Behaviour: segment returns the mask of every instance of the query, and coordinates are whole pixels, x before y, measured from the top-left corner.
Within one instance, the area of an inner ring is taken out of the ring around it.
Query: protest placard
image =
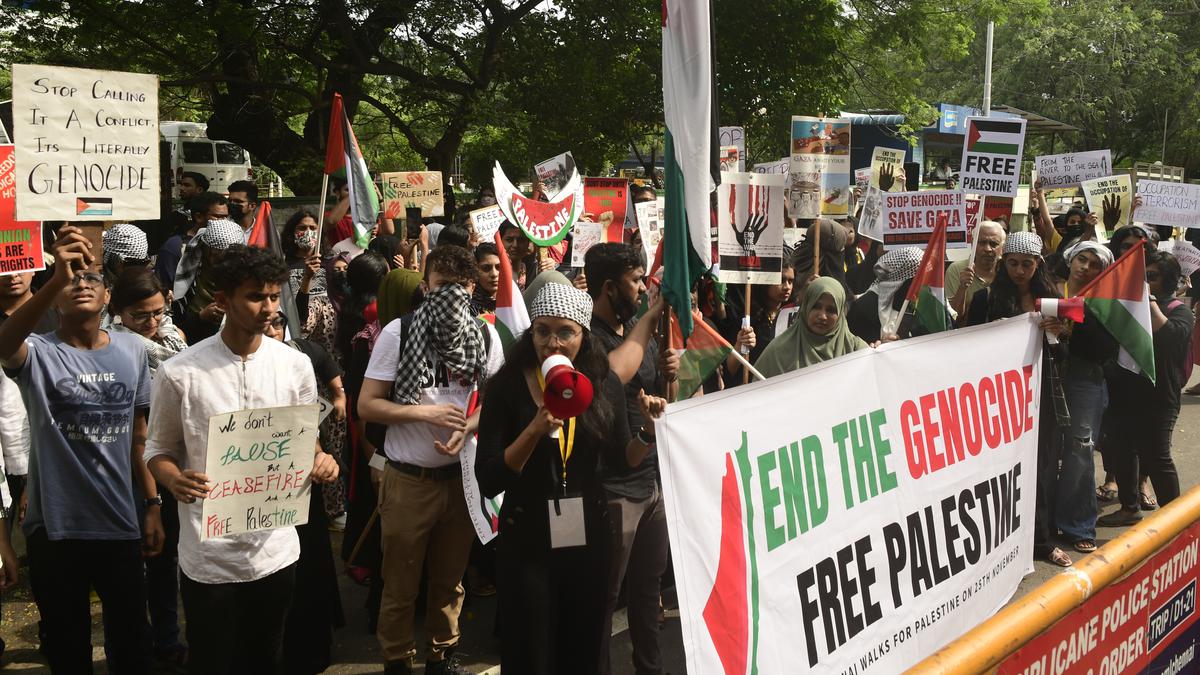
[[[779,161],[755,164],[753,168],[753,173],[776,174],[787,175],[789,166],[789,158],[784,158]]]
[[[526,197],[508,179],[498,161],[493,168],[493,185],[498,205],[508,221],[518,226],[531,241],[540,246],[551,246],[560,242],[583,213],[584,206],[583,185],[577,171],[572,171],[570,179],[561,191],[545,202]]]
[[[0,275],[45,269],[41,225],[41,221],[16,221],[15,216],[15,154],[13,145],[0,145]]]
[[[1187,277],[1200,268],[1200,250],[1185,240],[1172,240],[1160,241],[1158,245],[1159,250],[1172,254],[1177,260],[1180,265],[1183,276]]]
[[[123,220],[158,219],[161,214],[158,113],[158,77],[151,75],[39,65],[13,64],[13,114],[16,167],[16,215],[23,220]]]
[[[385,217],[396,219],[404,217],[405,209],[421,207],[422,217],[440,216],[444,215],[442,175],[440,171],[425,172],[421,171],[383,173],[381,177],[383,186],[384,208]]]
[[[493,240],[495,234],[505,219],[504,215],[498,205],[493,205],[470,211],[468,215],[471,223],[481,242],[489,242]]]
[[[1130,175],[1125,174],[1083,181],[1081,185],[1089,211],[1099,214],[1099,224],[1108,232],[1131,224],[1132,191]]]
[[[720,170],[723,172],[736,172],[740,163],[739,147],[732,145],[720,147]]]
[[[1137,221],[1149,224],[1188,228],[1200,227],[1200,185],[1143,179],[1137,180],[1137,196],[1141,198],[1141,205],[1137,207],[1135,214]]]
[[[1033,566],[1032,555],[1043,337],[1032,314],[992,323],[886,344],[749,386],[670,405],[655,426],[688,673],[900,673],[1001,609]],[[795,401],[804,401],[803,415],[796,415]]]
[[[789,162],[788,213],[793,219],[826,216],[839,219],[848,216],[851,190],[850,153],[850,123],[849,119],[793,116],[791,126],[791,154]]]
[[[1107,150],[1099,150],[1065,154],[1036,156],[1036,163],[1038,175],[1044,189],[1079,187],[1083,182],[1112,175],[1111,151]]]
[[[636,225],[631,199],[628,180],[623,178],[586,177],[584,181],[584,212],[590,215],[593,221],[603,224],[609,230],[606,236],[608,241],[619,242],[623,239],[622,230]]]
[[[656,250],[663,236],[662,225],[663,221],[661,212],[663,197],[653,202],[642,202],[635,205],[635,210],[637,218],[642,245],[646,255],[648,264],[654,260]]]
[[[305,524],[308,520],[311,484],[310,475],[318,438],[319,404],[244,410],[212,416],[209,420],[206,472],[211,488],[203,502],[201,540]]]
[[[865,195],[866,190],[870,185],[872,174],[873,173],[871,167],[865,167],[867,168],[855,169],[854,172],[855,188],[861,191]]]
[[[583,268],[585,264],[585,257],[588,250],[605,240],[605,227],[599,223],[587,222],[578,222],[573,229],[571,243],[571,266],[575,268]]]
[[[473,435],[466,440],[460,453],[460,462],[464,495],[473,527],[481,544],[487,544],[498,535],[499,515],[503,500],[503,492],[492,498],[486,497],[479,486],[475,471],[477,452],[477,438]]]
[[[738,165],[736,169],[721,169],[726,170],[744,172],[746,164],[746,156],[745,135],[744,128],[740,126],[723,126],[719,128],[719,146],[735,146],[737,149]]]
[[[857,232],[861,236],[876,241],[883,241],[882,197],[884,193],[877,187],[868,186],[863,197],[863,206],[860,213]]]
[[[1089,595],[1083,603],[1009,656],[993,671],[1001,675],[1031,675],[1035,674],[1088,675],[1127,673],[1183,674],[1197,672],[1197,644],[1200,639],[1200,624],[1197,612],[1197,566],[1200,549],[1200,523],[1194,523],[1134,569],[1125,571],[1117,581]]]
[[[568,151],[535,165],[535,171],[548,197],[553,197],[559,193],[575,170],[575,162],[572,154]]]
[[[781,308],[776,320],[775,331],[774,337],[778,337],[784,333],[800,317],[799,306],[789,306]]]
[[[784,199],[783,194],[784,179],[782,175],[730,172],[723,172],[718,190],[718,226],[719,280],[724,283],[780,284],[783,260]]]
[[[922,246],[928,242],[940,218],[947,221],[946,239],[948,248],[968,248],[969,244],[964,193],[960,190],[884,193],[882,199],[883,243],[887,248],[913,245]]]
[[[872,157],[870,185],[884,192],[899,192],[904,191],[906,185],[904,164],[905,152],[898,149],[878,146],[873,149]]]
[[[963,191],[984,196],[1017,197],[1026,120],[1019,118],[1003,118],[969,117],[959,173],[959,186]]]

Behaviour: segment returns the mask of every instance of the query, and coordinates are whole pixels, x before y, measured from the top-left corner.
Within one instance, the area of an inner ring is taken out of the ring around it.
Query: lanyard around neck
[[[572,417],[564,420],[563,428],[557,436],[562,463],[561,480],[564,492],[567,484],[567,464],[573,452],[575,433],[577,426],[576,418]],[[539,385],[543,393],[543,406],[546,383],[540,368],[535,369]]]

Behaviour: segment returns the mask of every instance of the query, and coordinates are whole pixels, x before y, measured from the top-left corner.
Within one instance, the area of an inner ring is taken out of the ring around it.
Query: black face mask
[[[228,208],[229,218],[236,222],[240,222],[240,221],[244,215],[243,207],[239,204],[229,203]]]

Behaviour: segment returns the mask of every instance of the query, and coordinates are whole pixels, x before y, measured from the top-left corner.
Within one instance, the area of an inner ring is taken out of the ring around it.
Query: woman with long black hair
[[[1037,299],[1061,297],[1042,257],[1043,243],[1041,237],[1031,232],[1014,232],[1006,239],[1001,260],[992,284],[974,295],[968,310],[968,323],[972,326],[1036,311]],[[1062,388],[1051,353],[1051,344],[1043,348],[1042,377],[1042,396],[1039,425],[1037,483],[1034,531],[1034,554],[1064,568],[1072,563],[1066,553],[1052,543],[1053,499],[1058,470],[1055,437],[1061,427],[1069,426]],[[1057,336],[1065,331],[1065,325],[1056,318],[1042,320],[1042,329]]]
[[[476,472],[484,495],[506,494],[501,511],[497,574],[503,670],[530,675],[589,672],[600,662],[601,629],[606,607],[609,529],[605,494],[596,469],[602,454],[609,466],[637,466],[654,442],[653,427],[633,431],[628,428],[623,386],[609,370],[606,352],[589,330],[593,302],[588,294],[573,287],[547,283],[530,307],[531,326],[506,354],[506,362],[487,387],[480,424]],[[555,418],[544,405],[540,365],[547,358],[555,354],[567,357],[595,386],[595,396],[586,412],[567,420]],[[658,417],[666,405],[662,399],[641,395],[638,402],[646,419]]]

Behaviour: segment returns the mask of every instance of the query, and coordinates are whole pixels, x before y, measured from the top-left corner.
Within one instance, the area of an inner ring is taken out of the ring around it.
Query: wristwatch
[[[648,439],[644,432],[644,427],[639,429],[635,434],[635,436],[639,442],[648,447],[654,445],[656,440],[652,434]]]
[[[147,508],[152,505],[156,505],[161,507],[163,504],[163,499],[160,494],[153,497],[144,499],[143,503],[143,507]]]

